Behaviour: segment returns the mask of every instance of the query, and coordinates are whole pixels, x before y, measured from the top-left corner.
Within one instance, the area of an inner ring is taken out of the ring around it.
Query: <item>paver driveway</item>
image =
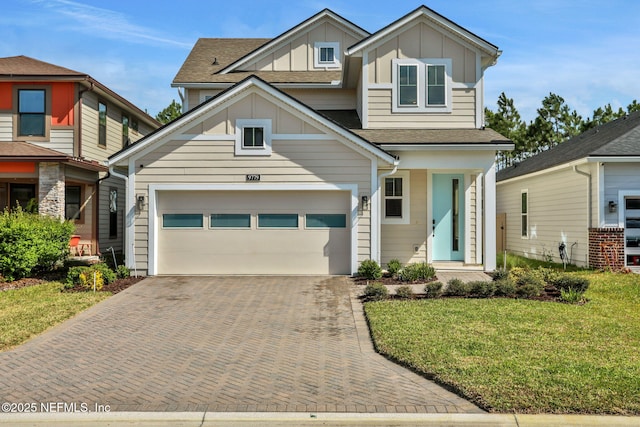
[[[0,353],[0,397],[7,402],[68,402],[107,405],[114,411],[188,411],[403,412],[483,412],[477,407],[421,377],[384,359],[373,351],[359,303],[352,303],[348,278],[325,277],[159,277],[149,278],[88,310],[67,322],[11,351]]]

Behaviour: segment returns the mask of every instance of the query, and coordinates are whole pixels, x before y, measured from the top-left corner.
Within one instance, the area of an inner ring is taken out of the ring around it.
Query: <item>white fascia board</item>
[[[363,50],[371,48],[389,35],[400,29],[415,19],[425,16],[438,25],[444,28],[480,49],[490,56],[498,57],[501,52],[494,46],[449,20],[431,10],[423,6],[409,14],[368,38],[348,48],[346,53],[350,56],[357,56],[361,55]]]
[[[273,86],[280,88],[305,89],[317,89],[338,88],[342,88],[342,81],[338,80],[335,80],[328,83],[273,83]],[[180,87],[188,89],[228,89],[237,83],[205,83],[199,82],[201,83],[192,83],[172,84],[172,87]]]
[[[640,162],[640,156],[594,156],[589,158],[588,156],[587,161],[591,163],[593,162],[610,163],[629,163]]]
[[[326,9],[315,16],[292,28],[276,38],[271,40],[252,52],[219,71],[219,74],[226,74],[232,71],[236,70],[271,50],[276,48],[286,39],[305,31],[309,31],[319,24],[323,18],[328,17],[336,21],[358,38],[363,38],[368,36],[369,34],[340,16]]]
[[[549,168],[527,174],[522,175],[504,180],[498,181],[496,179],[496,185],[500,185],[519,181],[520,180],[529,178],[570,168],[588,163],[587,158],[583,158],[581,159],[559,165]]]
[[[470,150],[475,151],[509,151],[514,149],[514,144],[475,144],[472,143],[468,144],[427,144],[423,145],[417,144],[379,144],[385,151],[440,151],[444,150],[459,151],[466,151]]]

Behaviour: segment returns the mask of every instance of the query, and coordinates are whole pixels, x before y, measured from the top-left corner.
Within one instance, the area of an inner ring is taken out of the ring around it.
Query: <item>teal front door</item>
[[[433,241],[432,260],[437,261],[464,261],[464,255],[464,174],[434,174],[432,181],[433,229]]]

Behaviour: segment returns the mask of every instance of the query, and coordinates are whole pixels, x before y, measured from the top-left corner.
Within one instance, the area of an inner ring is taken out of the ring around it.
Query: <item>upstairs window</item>
[[[122,143],[123,147],[127,147],[130,143],[129,136],[129,117],[126,115],[122,115]]]
[[[451,59],[394,59],[392,73],[392,95],[393,99],[392,112],[397,113],[412,113],[435,112],[447,113],[452,111],[451,78],[451,71],[452,63]]]
[[[271,119],[237,119],[235,127],[235,155],[240,156],[269,156],[271,153]]]
[[[106,131],[107,119],[107,107],[106,103],[100,102],[98,104],[99,123],[98,136],[98,144],[103,147],[106,147],[107,143],[107,135]]]
[[[314,45],[314,68],[339,68],[340,66],[339,42],[316,42]]]
[[[18,92],[18,136],[37,136],[44,137],[46,134],[46,91],[43,89],[20,89]]]

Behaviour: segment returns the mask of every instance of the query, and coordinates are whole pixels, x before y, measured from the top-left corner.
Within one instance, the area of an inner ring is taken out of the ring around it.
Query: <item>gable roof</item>
[[[76,82],[84,84],[88,87],[92,86],[116,103],[131,111],[135,111],[139,118],[153,127],[160,126],[157,121],[132,103],[96,80],[87,74],[22,55],[20,56],[6,57],[0,58],[0,81],[15,81],[19,80],[32,81],[49,81],[54,80]]]
[[[309,117],[321,123],[335,133],[352,142],[360,148],[389,163],[395,163],[394,156],[377,146],[362,138],[355,133],[328,118],[294,98],[256,76],[252,75],[201,104],[191,110],[129,146],[110,156],[108,160],[109,167],[120,164],[125,160],[149,148],[156,142],[171,135],[175,130],[189,125],[215,107],[224,103],[235,97],[245,90],[255,87],[271,95]]]
[[[410,22],[423,16],[430,21],[454,34],[475,46],[486,54],[496,59],[502,53],[496,46],[429,8],[423,5],[395,21],[357,43],[347,49],[347,55],[354,56],[361,55],[363,51],[369,48],[404,27]]]
[[[276,48],[278,44],[289,38],[308,30],[320,22],[327,19],[336,22],[359,37],[367,37],[369,33],[357,25],[339,15],[327,8],[323,10],[278,36],[272,39],[258,48],[242,57],[233,63],[219,71],[220,74],[225,74],[237,70],[244,65],[257,58],[271,49]]]
[[[526,159],[518,164],[499,171],[496,177],[497,181],[502,181],[557,166],[577,160],[590,157],[617,157],[640,156],[640,112],[635,112],[626,116],[591,129],[548,150]]]
[[[0,141],[0,171],[2,171],[2,162],[5,161],[58,162],[66,163],[80,168],[95,171],[106,171],[107,169],[104,165],[97,162],[75,157],[44,147],[24,141]]]

